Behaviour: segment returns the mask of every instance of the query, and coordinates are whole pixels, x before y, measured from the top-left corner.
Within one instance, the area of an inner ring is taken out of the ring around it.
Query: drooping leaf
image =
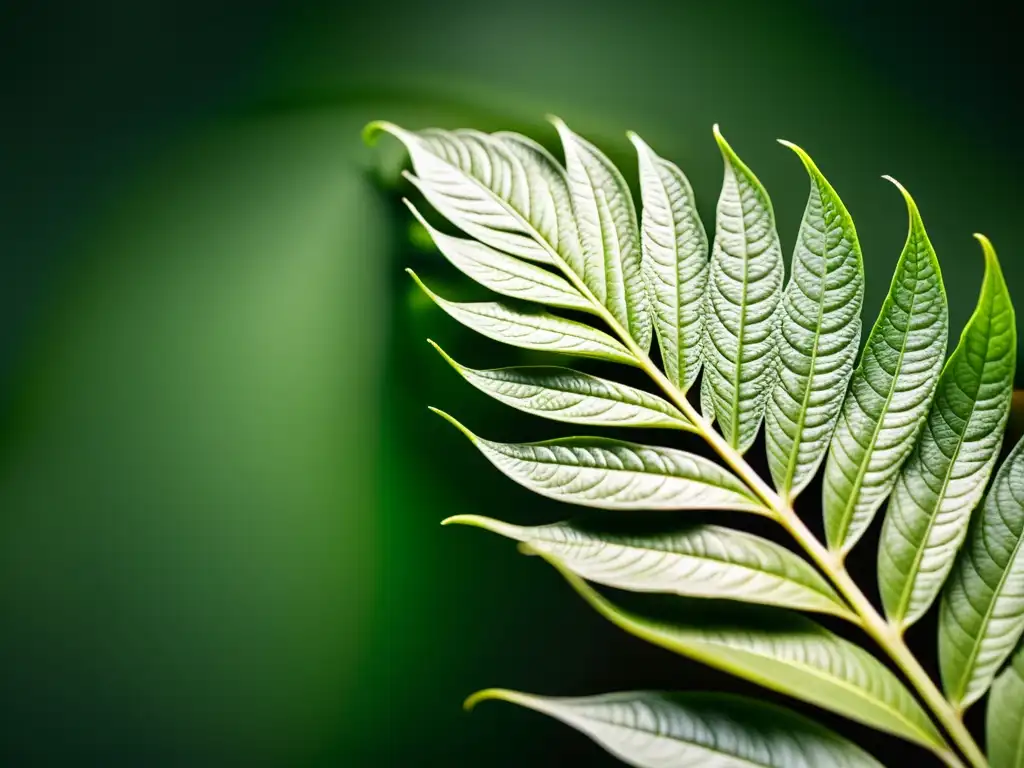
[[[712,406],[723,435],[732,446],[744,453],[756,437],[774,381],[777,351],[776,339],[777,315],[782,292],[784,266],[771,202],[763,186],[727,143],[716,127],[714,133],[724,159],[725,175],[716,215],[716,230],[711,256],[705,308],[706,326],[702,403]]]
[[[938,262],[914,201],[903,187],[893,180],[903,195],[909,212],[909,232],[886,299],[868,339],[862,358],[855,370],[831,444],[825,472],[823,499],[826,534],[829,547],[836,551],[847,553],[857,542],[896,483],[898,473],[923,428],[945,355],[948,329],[947,301]]]
[[[803,150],[788,142],[782,142],[800,157],[810,177],[811,188],[793,256],[791,273],[780,310],[778,376],[766,411],[766,441],[770,472],[779,492],[791,498],[798,494],[814,476],[828,449],[852,372],[860,339],[864,278],[861,251],[853,220],[834,189]]]
[[[563,367],[547,366],[529,366],[482,370],[470,369],[457,363],[435,344],[430,342],[448,363],[473,386],[501,402],[528,413],[557,421],[580,424],[627,427],[652,427],[693,430],[693,425],[672,405],[661,398],[638,389]]]
[[[971,524],[966,544],[959,554],[943,594],[939,623],[939,660],[943,685],[949,699],[960,709],[965,709],[983,695],[1024,632],[1024,443],[1024,439],[1015,446],[998,472],[980,511]]]
[[[562,277],[546,269],[505,254],[479,242],[451,236],[441,232],[430,225],[407,199],[406,204],[428,233],[440,252],[459,270],[480,284],[502,295],[546,305],[593,313],[593,305]]]
[[[675,768],[705,766],[721,768],[881,768],[881,764],[857,746],[811,720],[781,707],[733,695],[699,693],[627,692],[576,698],[545,697],[492,688],[478,693],[466,701],[467,710],[484,700],[503,700],[558,719],[586,735],[618,759],[637,768]]]
[[[708,240],[695,206],[693,191],[686,177],[676,165],[658,156],[638,135],[630,133],[630,138],[638,152],[642,199],[641,236],[643,265],[649,291],[655,327],[667,376],[683,393],[689,389],[699,372],[702,360],[704,325],[704,298],[708,272]]]
[[[495,302],[460,303],[447,301],[429,290],[412,270],[407,270],[417,284],[437,305],[458,322],[487,337],[506,344],[531,349],[577,355],[636,365],[636,360],[620,343],[608,335],[587,325],[538,310],[530,311]]]
[[[671,617],[644,615],[619,607],[554,562],[557,568],[583,598],[612,623],[646,641],[779,692],[832,711],[859,722],[919,744],[940,754],[946,751],[943,740],[922,708],[897,677],[867,651],[837,636],[803,616],[780,609],[673,597]]]
[[[380,131],[390,133],[405,145],[418,178],[412,179],[431,205],[466,233],[498,250],[524,258],[549,263],[559,258],[578,261],[579,244],[572,219],[567,186],[558,168],[542,168],[543,156],[530,150],[528,145],[470,130],[447,131],[434,129],[412,132],[388,122],[375,122],[367,126],[364,135],[370,142]],[[523,162],[528,156],[533,162]]]
[[[697,524],[669,531],[630,533],[600,530],[574,521],[527,528],[475,515],[458,515],[443,522],[478,526],[526,544],[529,550],[541,554],[584,579],[620,589],[638,592],[668,593],[691,597],[721,598],[850,617],[850,611],[821,575],[801,558],[774,542],[746,533],[715,525]]]
[[[608,309],[618,323],[644,351],[649,349],[652,335],[650,312],[642,270],[638,226],[630,190],[621,174],[608,158],[589,142],[574,133],[560,119],[552,118],[563,144],[568,183],[582,247],[582,280],[596,299]]]
[[[1016,350],[1014,310],[994,251],[987,240],[980,236],[986,259],[985,277],[978,303],[956,348],[943,369],[925,428],[899,477],[888,506],[879,549],[878,573],[880,589],[887,616],[900,626],[910,626],[926,612],[942,588],[966,533],[971,513],[981,499],[999,454],[1012,397]]]
[[[986,718],[986,741],[991,768],[1024,768],[1024,644],[1014,654],[1012,662],[995,680],[988,700]]]
[[[701,457],[678,450],[595,437],[575,437],[536,443],[518,444],[489,441],[476,436],[450,416],[436,409],[432,409],[462,431],[491,463],[513,480],[538,494],[572,504],[609,509],[725,509],[766,514],[765,510],[739,480],[721,467]]]

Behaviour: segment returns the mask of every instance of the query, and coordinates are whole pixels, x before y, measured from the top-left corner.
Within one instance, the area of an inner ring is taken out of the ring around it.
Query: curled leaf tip
[[[491,688],[493,689],[485,689],[474,693],[465,699],[463,706],[464,710],[468,712],[472,711],[479,702],[490,700],[501,700],[510,701],[514,696],[514,692],[503,689]]]
[[[469,439],[474,442],[476,441],[476,436],[452,416],[441,410],[432,406],[428,406],[428,410],[440,416],[454,426],[460,431]]]
[[[375,145],[381,133],[387,132],[391,133],[397,130],[397,126],[387,121],[377,120],[369,123],[362,129],[362,139],[365,145],[371,147]]]

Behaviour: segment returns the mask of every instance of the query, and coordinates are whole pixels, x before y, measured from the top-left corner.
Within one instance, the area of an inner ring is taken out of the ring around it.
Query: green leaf
[[[834,712],[874,728],[907,739],[939,753],[946,752],[945,743],[920,705],[894,674],[867,651],[835,635],[803,616],[775,608],[678,598],[673,598],[671,617],[643,615],[616,606],[569,571],[558,568],[577,592],[603,616],[624,630],[644,640],[768,688]]]
[[[1012,663],[995,680],[988,702],[986,720],[986,740],[991,768],[1024,768],[1024,644],[1015,653]]]
[[[947,696],[960,710],[965,709],[983,695],[1024,632],[1024,443],[1024,439],[1015,446],[998,472],[979,514],[971,524],[966,544],[959,554],[943,595],[939,620],[939,656],[941,676]]]
[[[714,134],[724,158],[725,175],[716,215],[716,232],[710,260],[710,272],[705,306],[706,324],[702,402],[713,407],[723,435],[731,445],[742,453],[749,448],[757,435],[774,381],[777,351],[775,334],[784,276],[783,260],[772,207],[767,192],[747,166],[736,155],[715,126]]]
[[[635,358],[617,341],[608,335],[587,325],[553,315],[542,310],[526,311],[497,302],[460,303],[447,301],[429,290],[412,270],[407,270],[417,284],[437,305],[458,322],[491,339],[518,347],[596,358],[632,365],[637,365]]]
[[[1012,399],[1016,351],[1015,313],[994,250],[986,239],[979,235],[986,259],[985,277],[976,309],[943,370],[926,425],[897,482],[888,507],[879,548],[878,570],[880,590],[888,618],[903,628],[922,618],[940,591],[966,535],[971,513],[982,497],[999,453]]]
[[[739,480],[717,465],[701,457],[678,450],[595,437],[578,437],[524,444],[494,442],[477,437],[450,416],[436,409],[431,409],[460,429],[492,464],[516,482],[543,496],[578,505],[610,509],[724,509],[768,514]]]
[[[659,397],[631,387],[566,368],[550,366],[532,366],[477,370],[461,366],[435,344],[430,342],[446,361],[473,386],[501,402],[528,413],[557,421],[580,424],[627,427],[656,427],[674,429],[693,430],[693,425],[672,405]]]
[[[467,710],[484,700],[502,700],[548,715],[580,731],[623,762],[638,768],[669,768],[673,766],[713,766],[717,768],[816,768],[882,768],[878,762],[859,747],[809,719],[781,707],[732,695],[700,693],[626,692],[576,698],[545,697],[492,688],[475,694],[466,701]]]
[[[676,165],[660,157],[637,135],[630,133],[629,137],[637,149],[643,205],[642,216],[642,257],[661,354],[667,376],[681,391],[686,392],[693,383],[701,367],[704,329],[704,298],[708,272],[708,240],[695,206],[693,191],[687,178]]]
[[[637,219],[630,190],[621,174],[606,156],[590,143],[573,132],[559,118],[551,118],[563,144],[569,189],[582,247],[582,270],[577,273],[595,298],[609,310],[619,324],[643,350],[649,349],[651,341],[651,321],[647,295],[642,270]]]
[[[561,258],[573,262],[579,247],[564,176],[557,166],[543,168],[544,154],[531,149],[531,144],[470,130],[447,131],[434,129],[412,132],[388,122],[376,122],[367,126],[364,135],[371,141],[380,131],[390,133],[405,145],[418,178],[411,179],[427,200],[444,216],[469,235],[494,248],[523,258],[549,263]]]
[[[599,529],[574,521],[534,527],[523,527],[475,515],[460,515],[447,519],[443,524],[458,523],[480,527],[526,544],[529,551],[538,553],[586,580],[629,591],[678,594],[682,596],[726,599],[826,613],[848,618],[852,615],[826,581],[807,562],[784,547],[754,535],[719,526],[698,523],[670,531],[624,533]]]
[[[810,192],[793,256],[791,273],[780,311],[778,377],[766,411],[766,444],[770,471],[778,492],[792,499],[811,481],[825,455],[840,413],[860,341],[864,278],[860,245],[852,218],[837,194],[807,154],[798,146],[782,141],[800,157],[810,177]]]
[[[914,201],[903,187],[890,178],[905,198],[909,215],[909,232],[884,305],[869,336],[863,355],[854,373],[831,444],[825,472],[823,497],[826,535],[830,548],[845,554],[855,545],[896,483],[899,471],[923,428],[945,355],[948,330],[947,302],[939,265]]]
[[[404,200],[407,206],[425,229],[441,253],[460,271],[482,285],[498,293],[514,298],[552,306],[587,312],[594,312],[593,305],[562,277],[546,269],[505,254],[479,242],[451,236],[440,232],[426,221],[411,202]]]

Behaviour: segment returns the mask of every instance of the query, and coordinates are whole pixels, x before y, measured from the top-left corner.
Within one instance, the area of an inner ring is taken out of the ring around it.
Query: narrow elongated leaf
[[[441,253],[458,269],[480,284],[496,292],[510,297],[552,306],[588,312],[593,312],[593,305],[562,277],[546,269],[505,254],[479,242],[451,236],[441,232],[430,225],[407,199],[406,204],[428,233]]]
[[[854,223],[838,195],[805,152],[791,143],[781,142],[799,155],[810,177],[811,188],[793,256],[791,273],[780,311],[778,377],[766,411],[766,443],[771,475],[779,492],[792,498],[812,479],[826,453],[839,416],[859,346],[864,279],[861,251]]]
[[[965,537],[971,513],[981,499],[999,453],[1012,398],[1016,351],[1015,313],[995,254],[987,240],[979,236],[986,258],[985,277],[976,310],[964,330],[959,343],[943,369],[925,427],[908,462],[903,467],[889,504],[879,549],[878,569],[880,590],[888,618],[902,626],[909,626],[925,613],[939,593]]]
[[[895,484],[901,468],[923,427],[945,356],[948,328],[947,302],[938,262],[913,199],[898,183],[892,180],[903,194],[909,212],[909,232],[886,300],[869,336],[863,355],[854,373],[831,444],[825,472],[823,499],[827,540],[831,549],[845,553],[854,546]]]
[[[707,766],[721,768],[882,768],[874,758],[852,743],[807,718],[784,708],[738,696],[702,693],[625,692],[578,698],[552,698],[496,689],[480,691],[465,702],[468,709],[485,700],[503,700],[558,719],[586,735],[626,764],[640,768],[677,768]]]
[[[671,404],[656,396],[634,388],[567,368],[551,366],[530,366],[483,370],[474,370],[458,364],[434,343],[430,342],[446,361],[473,386],[501,402],[528,413],[557,421],[591,425],[647,427],[693,430],[693,425]]]
[[[708,272],[708,240],[695,206],[693,191],[686,177],[676,165],[658,156],[638,135],[630,133],[630,138],[638,152],[643,205],[641,235],[643,265],[649,291],[654,322],[666,374],[671,381],[684,392],[690,388],[699,372],[702,361],[704,325],[704,298]]]
[[[531,150],[528,144],[469,130],[447,131],[434,129],[412,132],[385,121],[367,125],[364,135],[369,142],[381,131],[392,134],[406,146],[418,178],[413,180],[429,202],[458,227],[480,241],[497,249],[520,257],[549,263],[560,257],[570,262],[578,260],[579,242],[572,219],[567,186],[558,168],[542,168],[543,156]]]
[[[560,119],[552,118],[563,144],[569,188],[582,246],[582,272],[580,276],[595,298],[609,310],[619,324],[643,350],[650,348],[652,331],[648,300],[642,272],[638,225],[630,190],[621,174],[608,158],[589,142],[574,133]]]
[[[563,522],[545,526],[523,527],[475,515],[461,515],[447,519],[444,524],[457,523],[478,526],[524,543],[528,548],[587,580],[628,591],[668,593],[691,597],[720,598],[831,614],[848,618],[850,612],[820,574],[804,560],[778,544],[750,534],[715,525],[697,524],[670,531],[627,533],[600,530],[575,522]]]
[[[999,676],[993,684],[987,707],[986,720],[986,741],[991,768],[1024,768],[1024,644],[1015,653],[1011,664]]]
[[[539,310],[530,312],[495,302],[461,303],[447,301],[429,290],[411,270],[407,270],[422,290],[442,309],[455,320],[489,338],[518,347],[597,358],[636,366],[636,360],[620,343],[606,334],[589,326]]]
[[[432,409],[461,430],[491,463],[513,480],[538,494],[572,504],[609,509],[726,509],[768,514],[741,482],[721,467],[701,457],[678,450],[601,438],[579,437],[524,444],[501,443],[478,438],[446,413]]]
[[[611,622],[642,639],[737,676],[919,744],[940,753],[945,752],[944,742],[927,715],[899,679],[867,651],[837,636],[803,616],[775,608],[674,598],[671,617],[644,615],[617,606],[557,563],[553,563],[582,597]]]
[[[743,452],[752,444],[760,427],[776,373],[776,339],[777,313],[782,293],[784,266],[771,203],[766,190],[726,142],[715,125],[714,133],[724,159],[725,175],[716,215],[716,231],[711,256],[705,309],[706,325],[702,402],[713,407],[723,435],[732,446]]]
[[[947,697],[963,710],[983,695],[1024,632],[1024,444],[1023,440],[1016,445],[997,474],[980,512],[971,525],[966,544],[959,554],[943,595],[939,624],[939,656],[941,676]]]

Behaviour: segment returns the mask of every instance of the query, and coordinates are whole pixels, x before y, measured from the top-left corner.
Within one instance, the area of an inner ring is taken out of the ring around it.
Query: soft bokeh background
[[[804,171],[775,137],[794,139],[812,153],[856,216],[868,270],[866,313],[877,312],[903,239],[907,219],[897,193],[878,177],[891,172],[915,194],[941,257],[957,333],[973,306],[983,267],[971,232],[985,231],[999,248],[1013,293],[1024,296],[1019,238],[1021,69],[1012,64],[1013,28],[996,8],[946,14],[924,3],[678,2],[664,0],[486,3],[457,0],[381,2],[65,1],[0,5],[4,116],[0,132],[0,648],[0,762],[6,765],[610,765],[587,741],[539,717],[494,704],[466,716],[458,706],[467,692],[492,684],[567,695],[630,687],[747,688],[619,634],[579,604],[552,573],[494,536],[436,525],[447,514],[476,511],[524,522],[554,521],[566,512],[506,482],[424,406],[440,405],[486,436],[534,440],[559,434],[558,426],[520,418],[468,389],[422,340],[430,335],[462,362],[480,367],[531,359],[468,335],[413,291],[401,267],[414,264],[442,293],[471,295],[434,253],[412,246],[397,173],[402,157],[392,141],[371,152],[360,143],[360,126],[381,117],[407,125],[519,129],[551,144],[542,116],[551,111],[600,144],[632,176],[636,167],[623,133],[631,128],[686,169],[709,216],[722,174],[709,129],[715,121],[772,192],[784,244],[791,247],[806,193]],[[845,731],[893,763],[921,753],[855,727]],[[858,565],[868,575],[873,563],[867,543]],[[930,655],[930,634],[915,635]]]

